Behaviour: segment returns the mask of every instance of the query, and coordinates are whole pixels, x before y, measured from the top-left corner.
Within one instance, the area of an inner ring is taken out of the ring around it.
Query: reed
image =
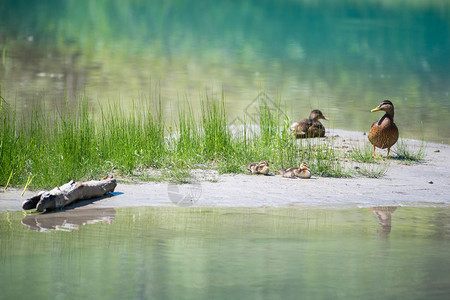
[[[99,178],[111,173],[123,178],[169,181],[179,183],[192,181],[191,170],[200,168],[214,170],[220,173],[244,173],[248,163],[265,159],[271,162],[271,170],[299,166],[303,161],[308,162],[314,174],[318,176],[347,177],[350,173],[340,163],[342,155],[333,145],[332,137],[318,143],[309,140],[297,140],[292,136],[288,118],[261,103],[259,109],[259,124],[243,124],[232,130],[228,123],[225,107],[225,98],[223,94],[218,97],[205,97],[199,112],[194,112],[188,101],[182,106],[174,123],[168,125],[161,110],[161,101],[158,96],[134,102],[128,113],[116,104],[102,105],[94,115],[85,97],[78,98],[75,106],[65,98],[56,112],[48,113],[45,107],[37,105],[29,112],[18,116],[2,97],[0,104],[0,186],[25,186],[30,189],[55,187],[71,180],[87,180]]]

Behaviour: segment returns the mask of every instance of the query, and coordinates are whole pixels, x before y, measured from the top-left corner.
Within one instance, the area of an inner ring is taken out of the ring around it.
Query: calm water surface
[[[0,4],[0,76],[1,96],[20,111],[29,109],[36,102],[44,103],[50,111],[66,96],[85,95],[93,105],[93,109],[109,101],[120,101],[126,108],[135,99],[148,99],[155,89],[161,96],[166,116],[177,115],[175,111],[181,101],[187,96],[196,108],[206,95],[225,92],[230,120],[245,114],[245,109],[262,89],[272,98],[280,98],[289,118],[298,119],[307,116],[312,108],[319,108],[330,118],[327,127],[364,131],[381,115],[368,112],[382,100],[388,98],[396,104],[396,119],[403,137],[421,138],[422,127],[426,141],[450,143],[450,2],[446,0],[427,0],[309,1],[305,0],[227,1],[158,1],[136,0],[132,1],[26,0],[3,0]]]
[[[0,286],[3,299],[129,299],[133,298],[176,299],[259,299],[446,299],[450,291],[450,210],[445,208],[377,207],[354,209],[222,209],[188,208],[107,208],[97,209],[79,208],[51,214],[27,215],[22,212],[0,212]]]

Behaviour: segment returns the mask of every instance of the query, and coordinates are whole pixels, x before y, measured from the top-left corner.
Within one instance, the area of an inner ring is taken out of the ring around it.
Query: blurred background
[[[65,97],[74,101],[81,96],[88,99],[93,110],[102,104],[112,101],[131,108],[133,101],[150,99],[155,93],[160,94],[164,113],[168,118],[176,116],[176,108],[188,98],[195,110],[204,97],[224,94],[230,121],[242,115],[246,108],[262,90],[271,98],[280,100],[286,114],[293,120],[307,118],[311,109],[319,108],[330,120],[325,125],[329,128],[368,131],[372,122],[381,117],[381,113],[370,113],[383,99],[389,99],[396,105],[395,119],[402,136],[434,142],[450,143],[450,2],[445,0],[351,0],[333,1],[311,0],[188,1],[108,0],[1,0],[0,5],[0,95],[19,112],[29,110],[37,101],[52,111]]]

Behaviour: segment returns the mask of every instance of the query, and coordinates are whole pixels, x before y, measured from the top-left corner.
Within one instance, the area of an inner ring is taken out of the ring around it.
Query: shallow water
[[[392,99],[396,107],[396,121],[403,137],[421,138],[422,130],[426,141],[450,143],[450,2],[445,0],[428,0],[312,1],[186,1],[77,1],[67,0],[29,1],[3,0],[0,4],[0,84],[2,97],[20,111],[27,110],[36,102],[44,103],[49,110],[55,109],[65,96],[86,95],[94,110],[109,101],[120,101],[126,108],[135,99],[148,99],[153,92],[160,93],[164,112],[168,117],[177,116],[176,109],[185,96],[191,99],[194,109],[198,108],[200,99],[223,90],[227,101],[230,121],[251,117],[246,109],[262,88],[270,99],[281,98],[283,111],[292,119],[305,118],[313,108],[320,108],[330,119],[326,127],[362,131],[367,131],[371,123],[382,115],[369,112],[384,98]]]
[[[114,299],[146,298],[165,299],[243,299],[247,298],[314,299],[445,299],[450,291],[450,254],[448,250],[450,238],[450,210],[446,208],[389,207],[346,209],[261,208],[257,209],[175,208],[80,208],[52,214],[27,215],[22,212],[0,212],[0,288],[5,299],[103,298]]]

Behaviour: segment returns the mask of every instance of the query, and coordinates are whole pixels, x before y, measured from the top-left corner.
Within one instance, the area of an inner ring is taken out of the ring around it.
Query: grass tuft
[[[351,151],[348,156],[353,160],[357,162],[364,163],[379,163],[379,159],[374,158],[373,155],[373,150],[372,145],[366,143],[363,147],[355,146],[352,147]]]
[[[192,183],[194,179],[189,169],[179,168],[167,168],[169,169],[164,169],[162,173],[167,179],[170,183],[179,184],[183,184]]]
[[[388,169],[386,166],[375,166],[371,165],[369,166],[355,167],[355,169],[356,173],[365,177],[372,178],[380,178],[386,175],[386,173]]]
[[[399,139],[401,140],[397,143],[395,148],[393,152],[394,152],[394,156],[391,158],[409,163],[417,163],[422,161],[425,157],[425,146],[423,140],[420,147],[416,150],[411,150],[409,146],[407,144],[403,139]]]

